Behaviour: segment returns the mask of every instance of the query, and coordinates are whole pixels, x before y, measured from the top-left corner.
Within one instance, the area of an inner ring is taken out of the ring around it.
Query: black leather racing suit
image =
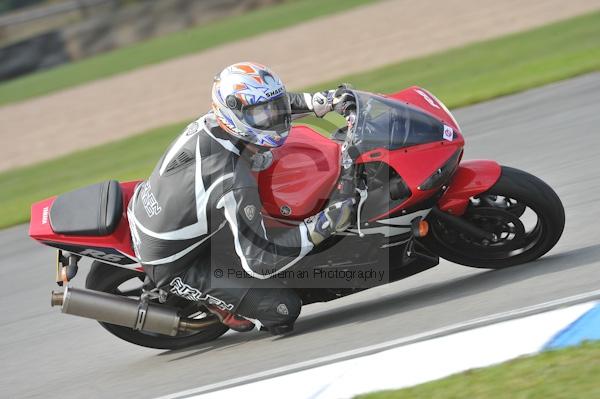
[[[128,213],[135,252],[150,279],[159,287],[191,300],[203,300],[227,310],[259,321],[266,327],[292,323],[300,313],[301,303],[294,291],[282,287],[267,278],[292,266],[313,248],[304,223],[273,238],[265,228],[261,212],[262,207],[256,180],[252,174],[247,157],[243,156],[244,145],[219,127],[213,114],[209,113],[190,124],[170,146],[161,158],[149,178],[138,185],[128,207]],[[305,113],[312,110],[310,94],[288,93],[293,113]],[[253,278],[228,280],[227,276],[234,267],[240,267]],[[217,269],[222,271],[221,275],[215,274]]]

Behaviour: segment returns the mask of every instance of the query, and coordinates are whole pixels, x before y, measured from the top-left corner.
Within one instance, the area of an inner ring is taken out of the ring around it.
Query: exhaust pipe
[[[144,303],[137,299],[119,296],[103,292],[67,287],[64,292],[52,292],[51,301],[51,306],[61,306],[62,313],[94,319],[99,321],[143,331],[173,336],[180,332],[192,332],[218,322],[214,319],[207,320],[181,319],[177,308],[153,303]]]

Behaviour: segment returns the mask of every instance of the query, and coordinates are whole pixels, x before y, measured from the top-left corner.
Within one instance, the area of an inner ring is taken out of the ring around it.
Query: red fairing
[[[429,114],[454,130],[455,138],[449,141],[440,138],[439,142],[430,143],[412,146],[391,151],[382,148],[373,150],[363,154],[357,159],[357,163],[379,162],[385,162],[402,177],[413,194],[404,202],[394,206],[380,215],[369,220],[370,222],[393,215],[404,209],[409,208],[425,200],[434,194],[437,190],[428,190],[422,191],[418,188],[436,170],[444,165],[456,152],[463,148],[465,142],[457,122],[443,103],[425,89],[415,86],[385,97],[391,98],[418,108]]]
[[[448,189],[440,199],[438,205],[441,210],[456,215],[463,215],[469,202],[469,198],[482,193],[490,189],[498,180],[501,174],[501,168],[499,164],[493,161],[487,160],[472,160],[462,162],[452,179]]]
[[[407,200],[376,217],[369,220],[370,222],[387,217],[421,202],[433,195],[437,190],[428,190],[422,191],[417,188],[439,167],[440,167],[458,150],[463,146],[464,142],[462,138],[449,142],[442,141],[404,148],[400,150],[392,151],[381,149],[373,150],[363,154],[357,159],[357,163],[363,163],[377,161],[381,161],[386,163],[398,173],[404,180],[413,194]]]
[[[33,239],[46,243],[51,243],[64,244],[89,248],[107,248],[114,249],[127,256],[135,259],[135,255],[132,249],[131,240],[126,212],[127,206],[136,186],[138,181],[121,183],[123,195],[123,211],[121,220],[116,229],[112,234],[105,236],[77,236],[57,234],[53,232],[49,219],[49,214],[50,208],[56,197],[52,197],[33,204],[31,208],[31,216],[29,234]]]
[[[411,87],[396,93],[385,96],[391,98],[410,104],[419,108],[435,117],[445,124],[451,127],[456,131],[460,131],[460,127],[450,112],[443,103],[427,90],[417,86],[413,86]]]
[[[273,162],[271,166],[257,175],[260,194],[265,212],[273,217],[297,220],[301,220],[311,216],[320,211],[329,197],[339,176],[340,170],[340,147],[336,142],[324,137],[308,127],[303,125],[293,127],[284,146],[272,150],[273,156]],[[288,209],[292,212],[286,215]]]

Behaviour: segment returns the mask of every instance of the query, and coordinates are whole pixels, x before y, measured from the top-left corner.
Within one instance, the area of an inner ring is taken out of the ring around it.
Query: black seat
[[[121,218],[123,208],[121,187],[117,181],[111,180],[75,190],[58,196],[52,205],[50,211],[50,221],[52,229],[56,233],[68,235],[95,236],[101,236],[111,234],[116,228]]]

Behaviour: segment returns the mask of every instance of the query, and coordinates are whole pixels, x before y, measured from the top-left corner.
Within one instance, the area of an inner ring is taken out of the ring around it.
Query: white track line
[[[238,385],[286,374],[356,357],[368,355],[392,348],[406,345],[446,335],[495,323],[518,318],[562,307],[600,298],[600,290],[593,291],[514,310],[495,314],[409,336],[343,352],[256,373],[175,393],[160,397],[156,399],[180,399],[191,396],[232,387]]]

